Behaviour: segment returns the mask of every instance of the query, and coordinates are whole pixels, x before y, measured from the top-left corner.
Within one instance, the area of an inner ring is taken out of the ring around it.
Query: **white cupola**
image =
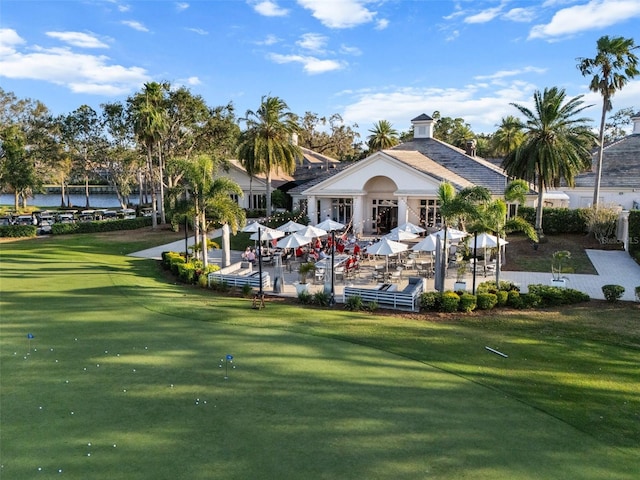
[[[411,120],[411,122],[414,128],[414,139],[427,138],[433,138],[434,119],[424,113]]]
[[[633,129],[632,134],[640,134],[640,110],[638,113],[634,114],[631,118],[633,122]]]

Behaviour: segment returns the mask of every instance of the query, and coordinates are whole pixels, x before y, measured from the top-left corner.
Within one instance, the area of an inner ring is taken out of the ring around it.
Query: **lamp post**
[[[474,240],[473,261],[473,271],[472,292],[474,296],[476,293],[476,278],[477,264],[478,260],[477,259],[477,237],[478,233],[476,230],[474,233]]]
[[[187,262],[189,258],[188,249],[188,217],[189,216],[185,215],[185,259]]]
[[[335,282],[334,267],[335,243],[335,230],[332,230],[331,233],[332,242],[331,251],[331,291],[330,302],[329,302],[331,306],[335,305],[336,301],[335,300],[335,287],[334,280]]]

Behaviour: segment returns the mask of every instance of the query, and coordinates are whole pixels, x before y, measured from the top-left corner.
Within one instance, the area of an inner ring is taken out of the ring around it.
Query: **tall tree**
[[[635,111],[633,107],[628,107],[619,110],[608,118],[608,120],[605,125],[604,145],[606,145],[621,139],[628,135],[626,128],[630,126],[632,123],[631,117],[634,115]]]
[[[399,139],[398,132],[395,130],[390,122],[386,120],[381,120],[374,124],[372,129],[367,130],[372,134],[368,136],[367,142],[370,152],[374,152],[390,148],[399,144]]]
[[[242,120],[246,122],[246,129],[242,134],[238,151],[238,158],[244,162],[250,161],[255,166],[253,172],[263,172],[266,177],[266,188],[267,216],[271,216],[272,209],[271,202],[271,182],[272,174],[281,170],[285,173],[292,174],[295,169],[296,161],[302,158],[302,153],[299,146],[292,141],[294,135],[298,134],[300,129],[297,123],[295,114],[289,111],[288,105],[279,97],[264,96],[261,100],[261,104],[257,111],[248,110]]]
[[[468,140],[475,139],[476,135],[471,129],[470,125],[461,118],[442,117],[439,111],[434,111],[432,117],[435,121],[434,129],[433,133],[435,138],[451,145],[464,149]]]
[[[600,125],[598,155],[596,169],[593,202],[594,209],[598,207],[601,181],[606,118],[607,112],[612,110],[612,97],[620,90],[633,78],[640,73],[638,69],[638,57],[632,52],[640,47],[630,38],[604,36],[598,39],[596,56],[592,58],[577,58],[579,62],[577,66],[583,76],[593,76],[589,85],[590,90],[601,94],[603,101]]]
[[[496,131],[491,138],[497,155],[504,157],[510,152],[514,150],[521,144],[524,139],[524,133],[521,128],[521,122],[515,117],[511,115],[503,117]]]
[[[87,105],[83,105],[71,113],[63,117],[62,124],[62,138],[67,149],[77,170],[83,177],[85,189],[85,207],[90,208],[89,180],[96,171],[105,152],[105,140],[102,134],[102,129],[99,117],[95,111]]]
[[[147,166],[146,170],[147,182],[150,186],[152,203],[152,227],[157,229],[157,217],[159,211],[161,215],[161,222],[164,223],[163,194],[164,190],[162,150],[161,146],[162,140],[167,128],[166,109],[164,94],[169,88],[168,84],[162,84],[154,82],[144,84],[144,90],[128,100],[130,110],[133,120],[134,131],[140,143],[144,146],[146,153]],[[160,189],[161,203],[160,209],[158,205],[157,193]],[[154,156],[157,160],[157,170],[154,161]]]
[[[566,95],[564,89],[552,88],[534,92],[534,110],[512,103],[524,116],[525,120],[520,124],[525,133],[524,142],[505,157],[502,166],[508,175],[523,179],[536,185],[538,190],[538,201],[535,227],[539,235],[543,234],[542,227],[543,197],[544,191],[550,187],[558,187],[563,179],[572,188],[575,175],[590,169],[591,151],[595,141],[595,136],[589,127],[590,119],[576,116],[589,106],[583,104],[582,95],[565,102]]]
[[[28,158],[25,134],[18,125],[11,125],[0,130],[0,187],[6,188],[14,193],[15,205],[15,210],[18,211],[20,207],[20,197],[24,198],[39,187],[40,183],[33,162]]]
[[[305,112],[305,115],[299,120],[300,132],[298,141],[300,146],[304,147],[327,156],[335,158],[342,161],[350,161],[358,159],[362,154],[361,142],[359,141],[360,135],[356,130],[358,126],[357,124],[349,125],[345,124],[342,117],[338,114],[332,114],[329,118],[310,112]]]

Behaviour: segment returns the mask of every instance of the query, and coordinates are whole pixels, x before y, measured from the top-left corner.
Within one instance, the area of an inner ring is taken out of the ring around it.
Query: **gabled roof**
[[[381,151],[385,154],[431,176],[440,181],[447,181],[459,189],[473,186],[473,184],[464,178],[445,168],[436,162],[416,151],[403,151],[390,149]]]
[[[601,187],[608,188],[640,188],[640,134],[632,134],[621,139],[606,146],[603,151],[603,160],[601,180]],[[576,187],[588,187],[593,188],[595,185],[595,171],[590,171],[575,176],[575,183]],[[597,150],[593,156],[594,166],[597,161]]]
[[[422,163],[419,157],[412,157],[412,167],[435,175],[442,175],[442,170],[449,170],[451,176],[458,176],[465,180],[469,185],[484,186],[494,195],[503,195],[508,181],[508,177],[501,168],[481,158],[469,155],[463,150],[433,138],[415,138],[410,141],[403,143],[384,152],[401,160],[401,152],[412,151],[420,154],[426,159]],[[428,169],[434,165],[438,166],[437,170],[432,172]]]

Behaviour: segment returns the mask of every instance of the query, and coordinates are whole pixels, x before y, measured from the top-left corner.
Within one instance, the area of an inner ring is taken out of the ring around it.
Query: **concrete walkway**
[[[635,287],[640,285],[640,266],[633,261],[626,251],[586,250],[588,255],[598,274],[594,275],[578,274],[566,274],[568,287],[584,292],[594,299],[603,299],[602,286],[608,284],[622,285],[625,289],[622,300],[635,301]],[[529,284],[542,284],[549,285],[552,277],[550,273],[501,271],[500,279],[520,285],[522,293],[526,292]],[[344,285],[373,286],[373,264],[363,262],[359,276],[345,281],[337,279],[334,283],[335,301],[342,302]],[[184,251],[185,241],[181,240],[172,243],[129,254],[134,257],[160,259],[163,251]],[[264,291],[269,294],[296,297],[297,293],[294,283],[298,281],[297,271],[289,271],[284,267],[284,279],[281,292]],[[211,250],[209,254],[210,263],[221,264],[222,250]],[[310,292],[314,293],[329,287],[320,283],[310,285]],[[455,281],[455,273],[445,280],[445,289],[452,289]],[[241,252],[231,251],[231,263],[241,262]],[[269,272],[273,285],[274,273],[274,266],[264,265],[263,271]],[[480,275],[476,279],[476,284],[495,278],[492,276],[484,277]],[[427,281],[427,290],[434,290],[434,280],[430,277]],[[220,237],[220,231],[210,233],[211,238]],[[468,289],[470,290],[472,282],[471,275],[467,276]],[[188,239],[188,245],[193,245],[193,236]],[[416,272],[405,272],[405,277],[410,276]],[[399,288],[403,288],[401,280]]]

